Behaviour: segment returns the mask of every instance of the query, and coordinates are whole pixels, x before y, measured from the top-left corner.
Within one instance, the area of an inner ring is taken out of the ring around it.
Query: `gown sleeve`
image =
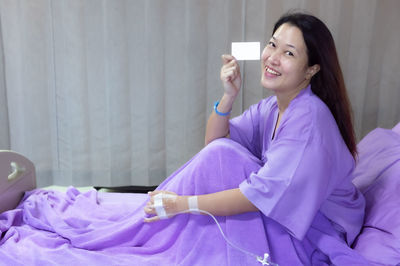
[[[251,106],[239,116],[236,117],[230,120],[230,138],[245,147],[254,155],[259,158],[261,158],[261,151],[262,153],[260,142],[261,133],[260,131],[262,127],[260,117],[265,117],[262,115],[268,107],[268,103],[270,102],[270,97],[261,101],[257,104]]]
[[[303,239],[321,205],[325,201],[336,185],[337,180],[331,176],[331,169],[335,164],[330,147],[342,144],[335,142],[335,138],[324,139],[320,137],[319,128],[325,125],[316,125],[313,117],[313,113],[302,110],[296,110],[288,115],[288,119],[282,120],[275,137],[264,154],[266,161],[263,167],[253,173],[244,181],[239,186],[242,193],[266,216],[273,219],[285,227],[287,231],[299,240]]]

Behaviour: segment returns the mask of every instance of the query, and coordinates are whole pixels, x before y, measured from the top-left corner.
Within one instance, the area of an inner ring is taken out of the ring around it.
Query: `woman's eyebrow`
[[[296,50],[297,50],[295,46],[291,44],[285,44],[288,46]]]
[[[298,49],[293,45],[288,43],[287,42],[286,46],[290,47],[296,50]],[[279,41],[275,38],[277,37],[272,36],[271,39],[275,40],[273,41]]]

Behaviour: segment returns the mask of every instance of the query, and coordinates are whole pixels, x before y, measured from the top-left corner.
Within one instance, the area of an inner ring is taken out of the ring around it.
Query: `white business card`
[[[260,60],[260,42],[232,42],[231,50],[231,54],[238,60]]]

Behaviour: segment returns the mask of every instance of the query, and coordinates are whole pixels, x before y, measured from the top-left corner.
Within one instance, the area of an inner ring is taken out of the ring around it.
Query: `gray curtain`
[[[235,41],[259,41],[264,44],[270,35],[273,24],[282,13],[295,8],[313,13],[327,23],[335,38],[354,113],[356,131],[358,140],[375,127],[392,127],[400,118],[400,81],[398,77],[400,68],[400,1],[392,0],[293,1],[231,0],[131,0],[0,0],[0,149],[12,149],[29,157],[36,165],[39,186],[52,185],[153,185],[159,183],[202,148],[206,122],[214,101],[220,98],[222,93],[219,77],[221,54],[230,52],[230,42]],[[260,86],[260,63],[253,61],[241,62],[243,77],[243,88],[232,113],[238,116],[244,109],[271,94]]]

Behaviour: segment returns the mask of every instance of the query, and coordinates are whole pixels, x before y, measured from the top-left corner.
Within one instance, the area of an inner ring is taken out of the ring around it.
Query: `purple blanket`
[[[94,190],[83,194],[71,187],[66,193],[38,190],[26,193],[25,197],[19,206],[14,210],[3,213],[0,217],[0,229],[2,236],[0,243],[0,265],[7,265],[124,265],[259,265],[255,259],[228,246],[210,216],[183,214],[170,219],[150,224],[143,223],[144,212],[143,207],[148,197],[144,195],[98,193]],[[243,149],[222,157],[227,160],[244,162],[245,167],[236,164],[230,165],[217,160],[208,160],[200,153],[162,184],[161,188],[172,190],[180,194],[190,194],[209,193],[223,189],[238,187],[244,176],[259,167],[256,160],[242,154],[247,150]],[[262,215],[257,212],[229,217],[217,217],[229,240],[254,253],[261,255],[268,251],[267,242]],[[237,178],[220,178],[227,171],[238,172]],[[206,169],[218,169],[218,171],[191,173],[199,167]],[[207,180],[203,179],[206,175],[211,176]],[[185,167],[189,164],[197,167]]]
[[[26,193],[25,198],[17,208],[0,215],[0,230],[2,234],[0,244],[0,265],[236,265],[262,265],[254,258],[230,247],[222,237],[217,227],[210,217],[202,215],[182,214],[170,219],[148,224],[143,222],[143,208],[148,195],[116,194],[99,193],[94,190],[83,194],[71,187],[66,193],[38,190]],[[272,259],[282,265],[302,265],[301,260],[312,260],[315,265],[326,265],[326,259],[321,252],[314,252],[318,248],[338,261],[348,262],[352,265],[364,265],[364,261],[352,250],[348,248],[343,238],[339,237],[329,221],[319,212],[306,236],[301,242],[290,235],[284,227],[259,212],[253,212],[229,217],[217,217],[229,240],[244,249],[261,256],[266,252],[272,254]],[[160,187],[181,194],[203,194],[236,187],[252,172],[260,168],[261,161],[251,155],[247,149],[228,139],[222,139],[209,145],[164,182]]]

